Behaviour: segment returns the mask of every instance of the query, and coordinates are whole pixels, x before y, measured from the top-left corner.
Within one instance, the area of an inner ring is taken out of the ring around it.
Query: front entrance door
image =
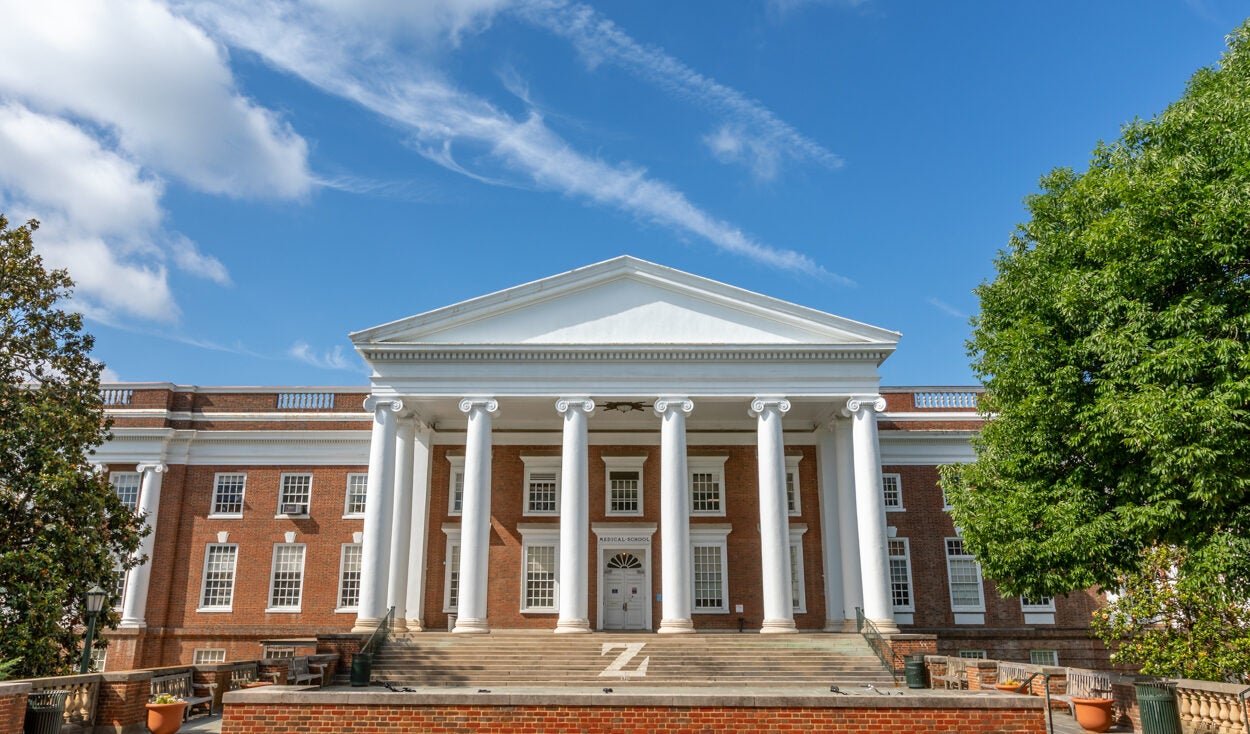
[[[635,552],[623,551],[608,557],[604,569],[604,629],[614,630],[633,629],[644,629],[646,622],[645,606],[649,600],[650,593],[648,589],[644,589],[645,575],[642,561]]]

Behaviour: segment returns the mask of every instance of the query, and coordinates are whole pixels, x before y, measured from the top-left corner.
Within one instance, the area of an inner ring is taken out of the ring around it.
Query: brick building
[[[123,498],[149,515],[148,562],[130,572],[115,601],[123,611],[122,628],[111,633],[106,669],[250,658],[260,653],[259,641],[374,628],[393,606],[398,628],[476,633],[520,627],[574,633],[605,628],[661,632],[854,630],[857,607],[884,632],[938,634],[941,652],[1080,665],[1099,659],[1086,630],[1095,595],[1026,600],[999,597],[967,553],[943,506],[937,466],[972,460],[968,439],[980,424],[974,388],[882,388],[877,368],[896,349],[897,334],[624,256],[351,335],[373,372],[370,388],[249,388],[134,384],[105,386],[114,435],[96,457]]]

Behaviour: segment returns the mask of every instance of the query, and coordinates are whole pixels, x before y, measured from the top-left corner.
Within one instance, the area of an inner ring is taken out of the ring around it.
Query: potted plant
[[[178,731],[181,726],[187,704],[185,700],[176,697],[168,693],[162,693],[152,697],[146,705],[147,713],[147,727],[152,734],[172,734]]]
[[[997,689],[1004,692],[1023,692],[1018,690],[1023,686],[1022,682],[1014,678],[1010,678],[1002,682],[994,684]]]
[[[1095,732],[1106,732],[1114,724],[1114,718],[1112,713],[1113,699],[1105,698],[1072,698],[1072,702],[1074,715],[1077,721],[1085,730]]]

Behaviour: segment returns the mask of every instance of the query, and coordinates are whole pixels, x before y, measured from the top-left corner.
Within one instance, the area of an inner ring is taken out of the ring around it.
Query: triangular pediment
[[[893,346],[898,340],[898,334],[629,257],[621,257],[352,334],[357,346],[389,344],[438,345],[871,345]]]

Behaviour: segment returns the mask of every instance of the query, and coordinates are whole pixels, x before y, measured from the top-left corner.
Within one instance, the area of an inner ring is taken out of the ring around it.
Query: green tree
[[[132,557],[141,537],[140,522],[88,463],[88,455],[109,436],[99,391],[100,364],[89,358],[94,339],[83,331],[81,316],[58,307],[70,293],[72,282],[64,270],[47,271],[33,247],[32,234],[38,222],[14,228],[0,215],[0,598],[0,658],[19,660],[16,674],[29,677],[68,672],[81,654],[84,594],[94,584],[111,590],[120,577],[114,559]],[[102,621],[115,627],[117,612],[111,609]]]
[[[1222,534],[1197,550],[1163,545],[1146,550],[1139,571],[1123,577],[1118,596],[1094,616],[1093,631],[1114,649],[1112,661],[1140,668],[1143,673],[1163,676],[1247,682],[1250,678],[1250,613],[1247,565],[1250,561],[1250,538]]]
[[[1111,588],[1140,570],[1152,547],[1171,546],[1199,553],[1215,539],[1250,534],[1250,187],[1250,21],[1233,31],[1219,66],[1196,72],[1181,98],[1152,120],[1127,123],[1117,141],[1098,145],[1084,174],[1058,168],[1042,178],[1040,192],[1025,200],[1032,219],[1020,226],[996,261],[997,277],[977,288],[982,304],[969,345],[974,370],[987,389],[980,409],[994,417],[975,440],[976,462],[944,473],[943,484],[967,543],[1005,594],[1057,594],[1098,585]]]

